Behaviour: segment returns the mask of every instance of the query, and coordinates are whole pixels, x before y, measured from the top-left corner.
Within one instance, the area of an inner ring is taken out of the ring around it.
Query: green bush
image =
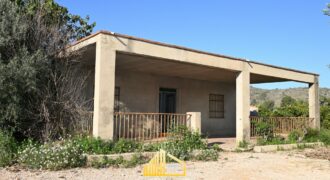
[[[330,98],[326,99],[328,98],[321,98],[320,116],[321,120],[321,127],[325,129],[330,129]]]
[[[272,139],[273,138],[274,138],[273,124],[270,123],[266,121],[262,121],[258,122],[252,122],[255,124],[256,130],[257,135],[264,139],[266,141],[268,141]]]
[[[319,140],[319,135],[320,131],[315,129],[309,128],[308,128],[303,140],[306,142],[315,142]]]
[[[190,131],[187,127],[183,126],[179,126],[171,130],[169,137],[168,137],[166,142],[163,143],[162,148],[179,159],[186,160],[190,158],[190,154],[193,150],[200,149],[207,149],[207,144],[206,142],[201,136],[198,132],[194,132]]]
[[[143,144],[143,148],[142,151],[147,152],[152,152],[159,151],[161,149],[162,143],[146,143],[148,144]]]
[[[293,130],[293,131],[289,133],[288,137],[288,141],[291,143],[295,143],[300,140],[302,140],[300,139],[304,136],[302,131],[298,130]]]
[[[115,143],[115,144],[113,148],[113,152],[116,153],[122,153],[133,152],[140,151],[142,148],[142,144],[136,141],[130,140],[121,139],[119,140]]]
[[[17,144],[15,140],[10,133],[6,133],[2,131],[0,131],[0,167],[3,167],[11,164],[13,161],[15,157],[17,149]]]
[[[328,129],[321,129],[321,130],[319,134],[319,140],[325,144],[326,145],[330,145],[330,130]]]
[[[112,141],[106,141],[99,138],[97,138],[86,136],[79,136],[81,137],[76,137],[74,138],[77,144],[78,143],[80,145],[84,153],[91,154],[110,154],[112,151],[114,144]]]
[[[28,141],[18,153],[18,162],[22,165],[29,168],[36,169],[42,169],[57,170],[67,168],[80,167],[85,165],[86,158],[83,154],[83,150],[77,141],[70,139],[61,141],[42,144],[38,144],[31,141]]]
[[[324,143],[326,145],[330,145],[330,130],[328,129],[322,128],[320,131],[316,129],[309,128],[308,130],[307,128],[307,133],[305,135],[303,140],[306,142],[313,142],[320,141]]]
[[[204,149],[202,150],[197,154],[194,156],[194,159],[202,161],[214,161],[218,160],[219,155],[217,151],[213,149]]]
[[[139,151],[150,152],[158,151],[161,147],[162,143],[149,143],[143,144],[139,142],[131,140],[121,139],[116,142],[103,140],[99,138],[90,137],[86,136],[78,136],[80,137],[75,137],[74,139],[82,148],[85,154],[107,154],[120,153],[135,152]]]

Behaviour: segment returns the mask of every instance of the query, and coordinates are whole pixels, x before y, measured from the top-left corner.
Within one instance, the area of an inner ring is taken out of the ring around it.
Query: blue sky
[[[330,17],[323,15],[322,10],[330,0],[316,0],[304,1],[292,0],[288,1],[270,0],[234,0],[230,1],[216,0],[203,1],[199,0],[116,0],[81,0],[77,1],[67,0],[57,0],[58,3],[67,7],[71,13],[83,16],[89,15],[92,21],[97,23],[95,30],[109,30],[115,32],[197,49],[231,56],[244,58],[269,64],[287,67],[320,74],[320,87],[330,87],[330,69],[326,67],[330,62],[329,56],[330,28]],[[260,85],[256,87],[269,88],[282,88],[306,86],[300,83],[273,83]]]

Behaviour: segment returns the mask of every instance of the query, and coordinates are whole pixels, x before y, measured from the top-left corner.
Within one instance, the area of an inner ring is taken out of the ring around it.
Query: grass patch
[[[213,149],[205,149],[203,150],[202,150],[193,157],[193,159],[201,161],[214,161],[218,160],[219,156],[218,151],[217,151]]]
[[[103,157],[101,161],[93,161],[91,165],[92,167],[99,168],[115,167],[130,168],[134,167],[138,165],[147,163],[149,159],[142,156],[143,155],[139,153],[135,153],[131,158],[132,159],[126,160],[122,157],[124,156],[120,156],[116,158],[109,158],[106,156]]]
[[[244,148],[244,149],[248,148],[249,143],[246,141],[244,140],[239,142],[239,146],[240,148]]]

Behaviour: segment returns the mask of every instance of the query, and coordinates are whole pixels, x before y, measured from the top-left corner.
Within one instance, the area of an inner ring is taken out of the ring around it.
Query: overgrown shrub
[[[180,159],[185,160],[189,159],[190,155],[190,154],[193,150],[200,149],[205,149],[207,148],[207,144],[206,142],[201,136],[198,132],[193,132],[189,130],[186,126],[180,126],[171,130],[169,137],[168,137],[166,142],[163,143],[162,148],[168,152],[169,153]]]
[[[119,139],[121,140],[118,140],[115,144],[113,148],[113,152],[117,153],[121,153],[134,152],[138,151],[142,149],[142,144],[136,141],[123,139]]]
[[[77,141],[70,139],[65,140],[58,142],[54,142],[42,144],[38,144],[31,141],[28,141],[24,146],[18,153],[18,162],[22,165],[29,168],[36,169],[42,169],[57,170],[66,168],[70,168],[84,166],[86,158],[83,154],[83,150]]]
[[[103,140],[99,138],[97,138],[86,136],[80,136],[74,138],[77,144],[78,143],[80,145],[84,153],[91,154],[110,154],[112,151],[114,146],[114,142],[110,140]]]
[[[320,108],[320,115],[321,123],[321,127],[325,129],[330,129],[330,98],[321,97],[320,100],[321,107]]]
[[[298,141],[302,140],[302,139],[304,135],[302,131],[298,130],[294,130],[290,132],[288,136],[288,141],[291,143],[296,143]]]
[[[162,143],[155,142],[153,143],[149,143],[143,144],[143,147],[142,151],[147,152],[152,152],[159,151],[161,149]]]
[[[321,141],[326,145],[330,145],[330,130],[328,129],[321,129],[320,133],[319,134],[319,140]]]
[[[274,133],[273,129],[274,125],[266,121],[254,122],[256,121],[252,122],[255,124],[256,130],[257,135],[264,139],[266,141],[268,141],[272,139],[273,137],[274,139]]]
[[[304,139],[302,139],[306,142],[315,142],[319,140],[319,135],[320,131],[316,129],[310,128],[308,128],[306,134],[304,135]]]
[[[17,143],[10,133],[7,133],[0,130],[0,167],[3,167],[11,164],[13,161],[16,155],[17,147]]]

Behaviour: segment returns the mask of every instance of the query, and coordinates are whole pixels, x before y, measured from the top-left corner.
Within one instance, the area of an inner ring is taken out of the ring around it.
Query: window
[[[120,87],[115,87],[115,99],[114,110],[115,112],[119,112],[120,108]]]
[[[212,118],[224,118],[224,95],[216,94],[210,94],[209,97],[209,117]]]

